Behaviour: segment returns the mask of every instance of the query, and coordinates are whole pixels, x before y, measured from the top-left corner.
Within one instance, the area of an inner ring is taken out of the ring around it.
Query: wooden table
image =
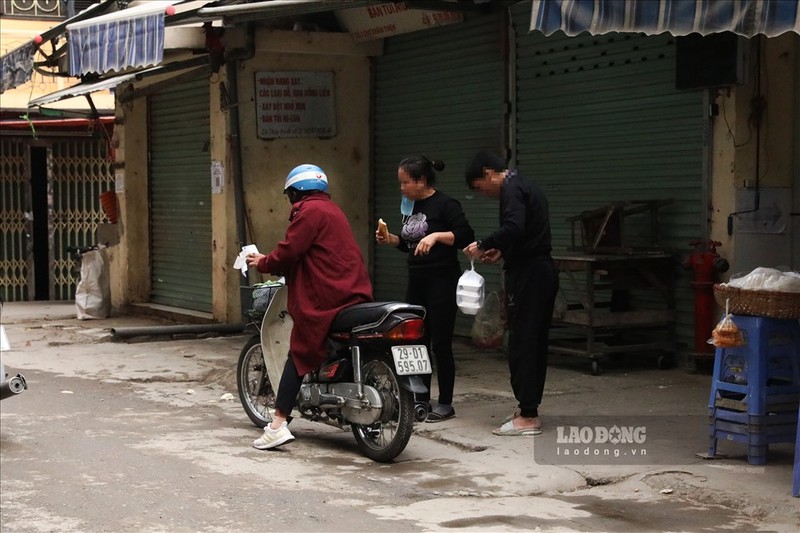
[[[553,257],[561,273],[561,294],[554,315],[550,346],[550,352],[589,357],[592,361],[593,374],[599,374],[601,357],[611,353],[659,353],[658,368],[666,368],[672,365],[675,348],[674,333],[675,309],[674,284],[676,265],[673,255],[661,252],[621,254],[590,254],[575,252]]]

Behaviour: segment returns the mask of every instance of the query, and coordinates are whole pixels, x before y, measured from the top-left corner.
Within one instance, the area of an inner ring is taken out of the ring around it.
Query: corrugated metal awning
[[[64,99],[71,98],[105,90],[111,89],[124,82],[133,79],[138,75],[160,68],[155,66],[155,68],[139,72],[115,76],[102,80],[91,82],[84,82],[49,94],[35,99],[29,102],[29,107],[34,107],[44,105]]]
[[[209,19],[201,18],[198,13],[200,9],[207,7],[218,6],[222,6],[240,3],[240,0],[183,0],[181,3],[174,6],[176,12],[165,19],[165,25],[168,27],[179,25],[195,24],[204,22]]]
[[[616,32],[644,33],[650,35],[667,32],[676,35],[687,35],[692,33],[707,34],[729,31],[748,37],[761,34],[771,37],[788,32],[800,33],[800,2],[795,0],[564,0],[532,0],[531,31],[537,30],[548,35],[560,30],[571,36],[586,32],[597,34]]]
[[[205,69],[208,62],[208,56],[204,55],[189,60],[170,63],[134,72],[126,73],[90,82],[84,82],[49,94],[30,101],[28,105],[29,108],[40,106],[66,99],[89,94],[100,91],[112,89],[125,82],[165,73],[192,68]]]
[[[357,7],[386,3],[380,0],[262,0],[233,5],[216,7],[204,7],[197,12],[200,17],[206,19],[223,19],[232,23],[302,15],[314,13],[327,12]]]
[[[102,116],[95,118],[39,118],[23,120],[22,119],[0,120],[0,130],[5,129],[29,129],[32,127],[73,128],[80,126],[91,126],[97,124],[111,125],[114,121],[114,116]]]

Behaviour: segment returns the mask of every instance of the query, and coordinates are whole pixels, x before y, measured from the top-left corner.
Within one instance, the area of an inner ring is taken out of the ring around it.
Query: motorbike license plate
[[[395,364],[397,375],[428,374],[432,373],[428,352],[426,346],[422,345],[404,345],[402,346],[393,346],[391,349]]]

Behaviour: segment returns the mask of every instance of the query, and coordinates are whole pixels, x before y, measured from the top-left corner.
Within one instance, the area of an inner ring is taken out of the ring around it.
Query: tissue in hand
[[[254,253],[258,253],[257,245],[249,245],[242,247],[242,250],[237,257],[232,268],[241,270],[243,276],[247,276],[248,267],[246,258],[248,254]]]

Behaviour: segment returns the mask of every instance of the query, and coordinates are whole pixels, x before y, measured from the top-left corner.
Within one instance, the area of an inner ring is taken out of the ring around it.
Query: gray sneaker
[[[288,428],[287,422],[283,422],[279,429],[273,430],[268,424],[264,429],[264,433],[257,439],[253,443],[253,447],[260,450],[264,450],[274,448],[293,441],[295,438],[291,433]]]

